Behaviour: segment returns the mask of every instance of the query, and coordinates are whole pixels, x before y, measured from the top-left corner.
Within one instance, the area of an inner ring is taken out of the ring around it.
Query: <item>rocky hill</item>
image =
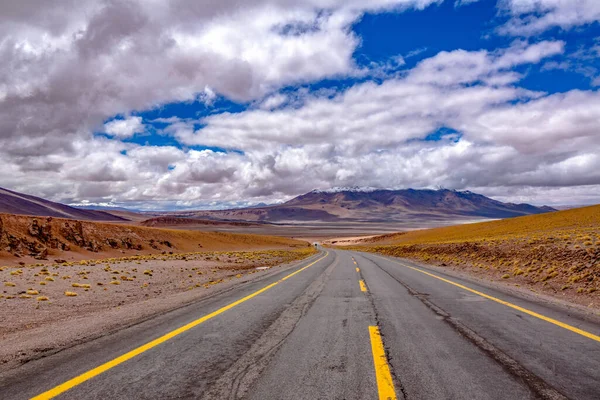
[[[117,255],[146,253],[212,251],[216,250],[223,251],[242,248],[247,249],[298,247],[309,246],[307,242],[278,237],[229,233],[160,229],[122,224],[104,223],[47,217],[36,217],[6,214],[0,214],[0,260],[29,262],[37,260],[70,259],[74,257],[85,258],[111,257]]]

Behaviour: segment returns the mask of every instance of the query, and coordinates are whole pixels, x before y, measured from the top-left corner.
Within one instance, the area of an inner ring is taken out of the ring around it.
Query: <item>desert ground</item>
[[[371,236],[444,226],[450,226],[459,224],[488,221],[491,219],[470,217],[460,218],[459,217],[421,220],[408,218],[404,221],[376,222],[345,221],[325,222],[314,221],[310,222],[289,224],[277,223],[230,223],[214,221],[206,221],[198,222],[193,219],[161,218],[150,226],[167,229],[196,230],[207,232],[221,232],[279,236],[309,241],[323,241],[335,238],[345,238]],[[143,225],[148,221],[137,222]]]
[[[316,251],[312,246],[285,250],[271,250],[183,253],[160,255],[145,255],[49,264],[41,263],[15,267],[1,267],[0,318],[4,322],[0,328],[0,370],[32,358],[102,334],[201,298],[219,290],[237,285],[269,273],[272,268],[281,267],[313,255]]]
[[[317,252],[309,242],[280,237],[226,233],[160,229],[129,225],[78,221],[56,218],[20,216],[1,214],[0,221],[0,318],[3,322],[0,328],[0,368],[8,368],[18,363],[71,345],[193,301],[217,291],[269,273],[270,269],[302,260]]]

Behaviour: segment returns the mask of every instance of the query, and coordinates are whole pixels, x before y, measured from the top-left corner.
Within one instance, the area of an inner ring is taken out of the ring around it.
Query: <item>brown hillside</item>
[[[366,251],[378,252],[387,255],[410,258],[479,275],[487,279],[495,279],[528,287],[534,290],[595,307],[599,307],[600,279],[600,205],[545,214],[488,222],[408,232],[365,239],[357,248]]]
[[[138,253],[176,252],[268,249],[308,246],[306,242],[278,237],[255,235],[162,229],[85,221],[78,221],[49,217],[45,218],[0,214],[0,258],[12,263],[34,259],[41,260],[59,258],[98,258],[121,254]]]
[[[120,222],[127,221],[127,219],[104,211],[80,209],[62,204],[53,202],[37,197],[0,188],[0,213],[40,216],[47,216],[74,219],[98,221],[109,221]]]

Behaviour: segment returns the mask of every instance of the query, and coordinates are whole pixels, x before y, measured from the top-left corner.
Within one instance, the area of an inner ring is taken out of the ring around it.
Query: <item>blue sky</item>
[[[600,141],[597,129],[600,118],[600,6],[596,1],[560,2],[545,0],[456,1],[452,0],[300,1],[274,2],[251,0],[240,10],[234,1],[200,7],[190,0],[160,5],[134,1],[120,3],[84,1],[73,7],[19,11],[0,8],[7,17],[0,25],[0,52],[9,61],[0,68],[0,134],[0,156],[8,173],[0,179],[0,185],[72,204],[104,204],[142,209],[216,208],[285,200],[310,190],[341,186],[447,188],[476,191],[502,200],[540,204],[584,204],[600,202]]]

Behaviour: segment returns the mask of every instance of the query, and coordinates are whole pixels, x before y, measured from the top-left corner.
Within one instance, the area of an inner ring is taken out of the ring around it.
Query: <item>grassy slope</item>
[[[504,280],[549,294],[595,307],[599,307],[600,271],[600,205],[545,214],[521,217],[489,222],[463,225],[387,235],[365,240],[359,249],[395,256],[412,258],[431,263],[471,272],[487,278]]]
[[[567,210],[544,214],[520,217],[488,222],[460,225],[431,229],[414,231],[389,235],[377,238],[373,238],[372,243],[383,244],[403,244],[436,243],[470,241],[479,241],[487,239],[507,239],[522,238],[551,237],[559,235],[579,236],[586,231],[594,235],[600,231],[600,205]]]

